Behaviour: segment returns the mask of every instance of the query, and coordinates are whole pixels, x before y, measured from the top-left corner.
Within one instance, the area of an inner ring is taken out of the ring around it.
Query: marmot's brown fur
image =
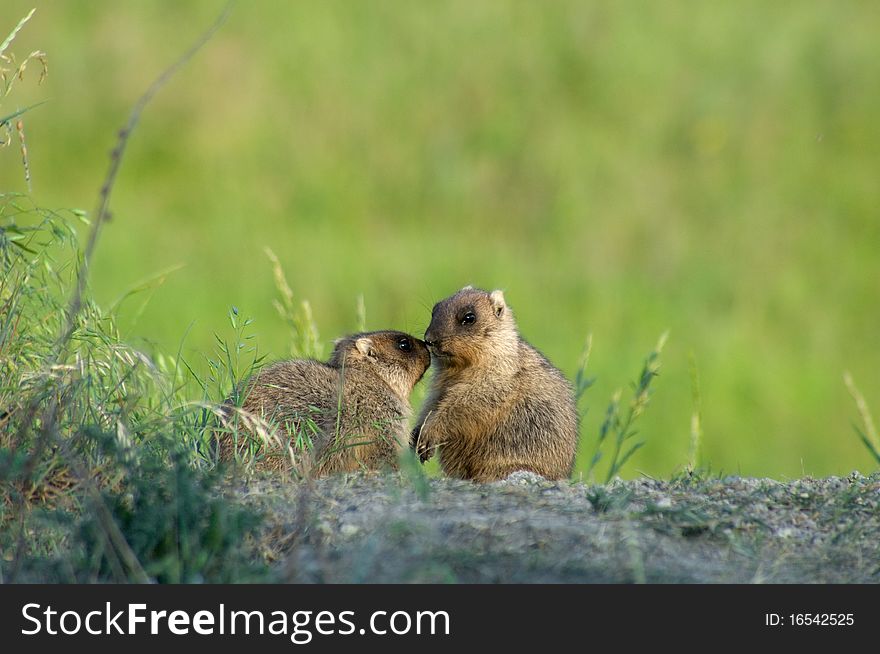
[[[256,468],[273,470],[294,469],[299,473],[320,476],[332,473],[364,469],[397,468],[400,450],[408,445],[410,411],[409,395],[429,366],[430,356],[424,342],[405,333],[394,331],[379,331],[348,336],[337,341],[330,359],[325,363],[314,360],[291,360],[278,362],[264,368],[246,383],[241,410],[278,425],[282,449],[277,442],[266,444]],[[229,460],[233,454],[233,437],[227,433],[220,440],[220,459]],[[297,440],[312,440],[311,453],[302,453],[294,445]],[[237,445],[245,449],[248,434],[243,434]]]
[[[449,476],[483,482],[501,479],[518,470],[532,471],[549,479],[561,479],[571,475],[578,443],[578,416],[572,387],[559,370],[519,335],[514,319],[501,291],[490,292],[467,287],[435,305],[425,339],[432,356],[434,371],[431,389],[410,440],[424,461],[438,449],[442,469]]]

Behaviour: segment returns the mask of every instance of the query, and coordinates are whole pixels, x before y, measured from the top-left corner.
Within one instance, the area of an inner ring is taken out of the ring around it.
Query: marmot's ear
[[[466,285],[458,292],[461,292],[471,290],[473,290],[473,286],[471,285]]]
[[[489,297],[491,303],[496,317],[501,317],[504,313],[507,307],[503,292],[500,290],[493,290]]]
[[[357,350],[362,353],[362,354],[371,358],[375,358],[376,355],[373,342],[369,337],[360,337],[355,342]]]

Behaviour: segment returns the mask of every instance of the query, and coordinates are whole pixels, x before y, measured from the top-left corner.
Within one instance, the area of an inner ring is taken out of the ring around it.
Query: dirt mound
[[[360,474],[335,476],[308,484],[261,478],[238,487],[234,493],[267,518],[258,539],[259,550],[274,563],[278,580],[300,582],[643,582],[654,583],[823,582],[846,583],[880,581],[880,472],[868,477],[854,473],[846,478],[802,479],[790,482],[744,478],[616,481],[604,487],[570,482],[550,482],[529,473],[516,473],[502,482],[481,485],[448,479],[413,480],[401,475]]]

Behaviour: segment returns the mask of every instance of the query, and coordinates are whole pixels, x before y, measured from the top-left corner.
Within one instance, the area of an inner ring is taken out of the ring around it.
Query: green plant
[[[219,494],[220,470],[202,464],[201,445],[206,437],[206,424],[179,384],[179,377],[156,365],[150,356],[125,344],[119,335],[114,316],[87,300],[81,309],[65,355],[56,360],[56,337],[65,325],[64,297],[73,280],[77,241],[68,216],[27,207],[25,197],[4,194],[0,199],[0,267],[0,539],[0,549],[10,555],[0,560],[0,577],[6,580],[229,581],[260,574],[258,569],[245,562],[247,534],[259,520]],[[216,406],[220,398],[208,398]]]
[[[108,511],[106,520],[100,510],[85,512],[74,541],[83,560],[77,567],[86,580],[112,579],[118,581],[128,580],[131,574],[118,552],[116,544],[107,538],[107,519],[114,521],[130,550],[133,560],[139,562],[147,578],[163,583],[224,582],[254,580],[264,574],[242,541],[260,523],[260,516],[217,493],[221,472],[216,468],[196,473],[191,466],[191,452],[170,437],[160,447],[134,452],[110,435],[97,433],[92,436],[122,468],[123,475],[119,485],[102,489],[100,499]]]
[[[696,469],[699,462],[699,451],[703,436],[701,404],[701,397],[699,376],[695,354],[690,351],[689,358],[689,374],[691,382],[692,400],[693,406],[690,424],[690,436],[687,468],[688,472],[693,473]]]
[[[592,349],[592,334],[588,334],[575,376],[575,402],[579,405],[585,393],[595,382],[595,377],[587,377],[586,373]],[[587,411],[585,407],[581,413],[581,419],[585,418]]]
[[[221,496],[218,470],[206,465],[200,453],[210,424],[204,418],[204,406],[218,406],[223,398],[207,396],[196,402],[188,402],[178,357],[156,359],[124,342],[117,327],[115,308],[105,311],[87,296],[89,266],[128,138],[147,102],[173,73],[206,41],[219,22],[186,55],[164,72],[137,103],[114,149],[95,213],[51,211],[35,207],[25,195],[0,193],[0,489],[0,578],[4,581],[230,581],[259,576],[259,565],[245,564],[248,533],[260,517]],[[80,251],[73,224],[78,220],[90,225],[85,249]],[[0,48],[2,54],[23,24],[23,20]],[[226,371],[237,354],[227,350]]]
[[[302,300],[297,306],[294,301],[293,294],[288,283],[279,259],[271,249],[266,247],[265,252],[272,265],[275,285],[281,298],[273,300],[273,305],[282,319],[288,327],[290,333],[289,350],[292,358],[310,358],[321,359],[323,354],[323,347],[320,341],[317,326],[314,320],[310,303],[306,300]]]
[[[424,502],[428,500],[430,496],[430,485],[427,472],[413,449],[409,447],[405,447],[400,453],[399,458],[399,462],[400,470],[404,479],[409,483],[419,499]]]
[[[46,53],[38,49],[32,52],[19,62],[10,48],[17,35],[37,10],[33,8],[13,29],[0,45],[0,110],[2,110],[3,102],[11,93],[16,80],[22,80],[29,63],[35,61],[41,65],[41,69],[38,84],[42,83],[48,73],[48,65]],[[0,129],[5,133],[5,137],[0,140],[0,147],[10,146],[13,141],[13,126],[19,139],[22,162],[26,182],[30,188],[30,169],[25,139],[23,114],[42,103],[38,103],[15,111],[7,115],[0,117]]]
[[[235,337],[230,341],[215,333],[215,357],[207,357],[208,375],[202,378],[187,362],[183,363],[201,388],[204,398],[201,405],[202,421],[206,428],[212,422],[216,428],[206,431],[206,439],[200,451],[216,454],[217,449],[211,444],[224,434],[231,438],[236,462],[247,466],[262,458],[288,455],[295,471],[299,459],[312,449],[318,430],[314,415],[299,416],[294,426],[290,420],[278,425],[271,416],[263,417],[252,414],[242,409],[248,387],[247,381],[265,364],[265,355],[259,355],[253,335],[247,331],[253,322],[250,318],[240,320],[238,308],[232,307],[227,314]],[[280,261],[268,246],[265,251],[272,265],[274,283],[279,296],[273,303],[279,315],[290,330],[289,351],[292,358],[322,358],[323,349],[309,303],[306,299],[296,305]],[[220,407],[210,401],[212,396],[225,398],[224,406]]]
[[[844,382],[848,389],[850,394],[855,402],[862,421],[863,428],[854,425],[854,429],[867,449],[878,464],[880,466],[880,439],[871,413],[867,403],[864,397],[855,384],[850,373],[847,371],[844,375]]]
[[[604,483],[611,481],[629,459],[644,445],[644,441],[630,442],[637,434],[635,424],[648,406],[651,394],[651,383],[659,373],[659,358],[669,333],[664,333],[653,350],[646,359],[638,379],[633,385],[633,396],[627,407],[625,415],[621,413],[621,399],[622,391],[618,390],[613,394],[600,427],[595,451],[586,472],[590,476],[604,454],[603,448],[609,436],[612,436],[612,451]],[[583,372],[590,349],[586,349],[587,354],[577,376],[577,390],[582,386]],[[578,397],[584,393],[580,390]],[[591,379],[586,387],[592,383]]]

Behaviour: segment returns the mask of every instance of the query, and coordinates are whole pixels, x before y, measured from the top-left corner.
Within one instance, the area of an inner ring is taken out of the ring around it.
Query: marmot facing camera
[[[411,444],[425,461],[437,449],[442,470],[449,476],[483,482],[501,479],[518,470],[532,471],[549,479],[570,477],[576,453],[578,438],[578,416],[572,387],[559,370],[519,335],[512,313],[500,289],[492,292],[467,287],[435,305],[425,339],[433,360],[434,376],[427,400],[411,436]]]

